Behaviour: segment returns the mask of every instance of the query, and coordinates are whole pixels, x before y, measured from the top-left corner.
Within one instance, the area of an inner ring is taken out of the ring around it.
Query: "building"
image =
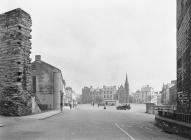
[[[171,83],[163,84],[163,87],[161,93],[161,103],[164,105],[170,105],[171,104],[170,101],[170,88],[174,86],[176,83],[176,81],[171,81]],[[171,93],[172,95],[172,91],[171,89]]]
[[[41,110],[54,109],[60,109],[60,106],[63,101],[64,95],[63,97],[64,92],[65,82],[63,78],[61,70],[41,60],[41,56],[40,55],[36,55],[35,57],[35,61],[33,62],[32,63],[32,92],[36,98],[37,100],[37,102]]]
[[[122,84],[118,90],[118,93],[119,103],[129,103],[129,84],[128,79],[126,74],[126,78],[125,83],[123,88]]]
[[[177,85],[176,84],[174,85],[171,87],[170,86],[169,93],[169,105],[176,105],[177,103]]]
[[[114,98],[116,94],[117,91],[116,86],[103,86],[102,90],[104,102],[107,104],[114,104],[112,103],[116,104],[116,100],[114,100]]]
[[[124,98],[125,91],[124,87],[122,85],[118,88],[117,92],[118,96],[118,99],[119,103],[124,103],[124,100],[125,96]]]
[[[73,91],[71,87],[67,87],[66,86],[65,91],[64,97],[65,95],[64,100],[65,105],[72,104],[72,99],[73,101],[72,94],[73,96]]]
[[[143,86],[141,89],[141,91],[142,97],[141,95],[142,101],[142,103],[156,103],[156,96],[154,91],[153,88],[148,85],[145,85],[147,86]]]
[[[132,98],[133,101],[131,102],[136,103],[142,103],[142,97],[141,99],[142,95],[140,90],[137,90],[136,92],[132,94],[132,95],[133,100]]]
[[[65,93],[64,97],[65,95],[64,100],[65,106],[69,106],[67,105],[71,104],[73,108],[77,103],[77,98],[76,97],[77,95],[76,94],[71,87],[66,87],[65,89]]]
[[[191,45],[190,46],[191,39],[190,41],[191,35],[191,10],[191,1],[189,0],[177,0],[177,110],[178,112],[187,113],[191,113],[191,69],[191,65],[190,61],[191,61],[190,53]]]
[[[30,15],[21,9],[19,8],[7,12],[0,15],[0,114],[10,116],[18,116],[27,115],[32,113],[31,94],[31,61],[30,57],[31,41],[30,42],[31,37],[30,32],[31,34],[31,29],[32,23]]]
[[[85,86],[82,90],[82,103],[84,104],[91,103],[92,102],[92,98],[90,93],[90,89],[92,88],[86,87]]]
[[[161,91],[157,93],[157,104],[155,105],[161,105],[161,98],[162,92]]]
[[[103,88],[98,88],[94,89],[91,85],[91,87],[84,87],[82,90],[82,103],[101,103],[105,102],[106,104],[110,104],[114,103],[115,104],[117,100],[116,97],[117,99],[116,95],[117,97],[117,91],[116,86],[103,86]]]
[[[104,97],[103,93],[103,89],[97,88],[96,89],[95,88],[93,92],[94,94],[94,98],[93,102],[100,104],[104,101],[104,99],[103,95]]]

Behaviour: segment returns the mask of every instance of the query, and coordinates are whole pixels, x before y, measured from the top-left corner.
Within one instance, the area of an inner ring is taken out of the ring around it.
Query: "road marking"
[[[132,140],[135,140],[130,134],[123,129],[116,123],[115,122],[115,126],[118,128],[125,134]]]

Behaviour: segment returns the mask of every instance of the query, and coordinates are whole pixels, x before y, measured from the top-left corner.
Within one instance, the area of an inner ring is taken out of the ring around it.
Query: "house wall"
[[[34,80],[34,75],[36,78],[36,87],[35,89],[35,84],[33,81],[32,84],[33,93],[38,97],[40,104],[47,105],[48,109],[58,109],[60,108],[61,98],[61,90],[63,93],[63,86],[64,86],[61,73],[59,70],[42,61],[34,61],[32,64],[32,79]]]

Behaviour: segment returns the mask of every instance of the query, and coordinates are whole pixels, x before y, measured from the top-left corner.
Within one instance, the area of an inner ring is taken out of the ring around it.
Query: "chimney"
[[[41,61],[41,55],[35,55],[35,61]]]

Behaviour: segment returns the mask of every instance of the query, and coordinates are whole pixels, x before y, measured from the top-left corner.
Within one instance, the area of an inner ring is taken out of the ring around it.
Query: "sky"
[[[34,62],[34,56],[38,54],[42,56],[42,60],[61,69],[67,86],[72,87],[74,91],[79,94],[84,86],[102,87],[104,85],[120,85],[125,83],[125,77],[127,72],[130,87],[130,91],[134,92],[138,89],[145,85],[149,85],[153,87],[156,92],[162,89],[162,85],[176,79],[176,0],[0,0],[0,14],[16,8],[21,8],[31,15],[32,21],[32,52],[31,57]]]

